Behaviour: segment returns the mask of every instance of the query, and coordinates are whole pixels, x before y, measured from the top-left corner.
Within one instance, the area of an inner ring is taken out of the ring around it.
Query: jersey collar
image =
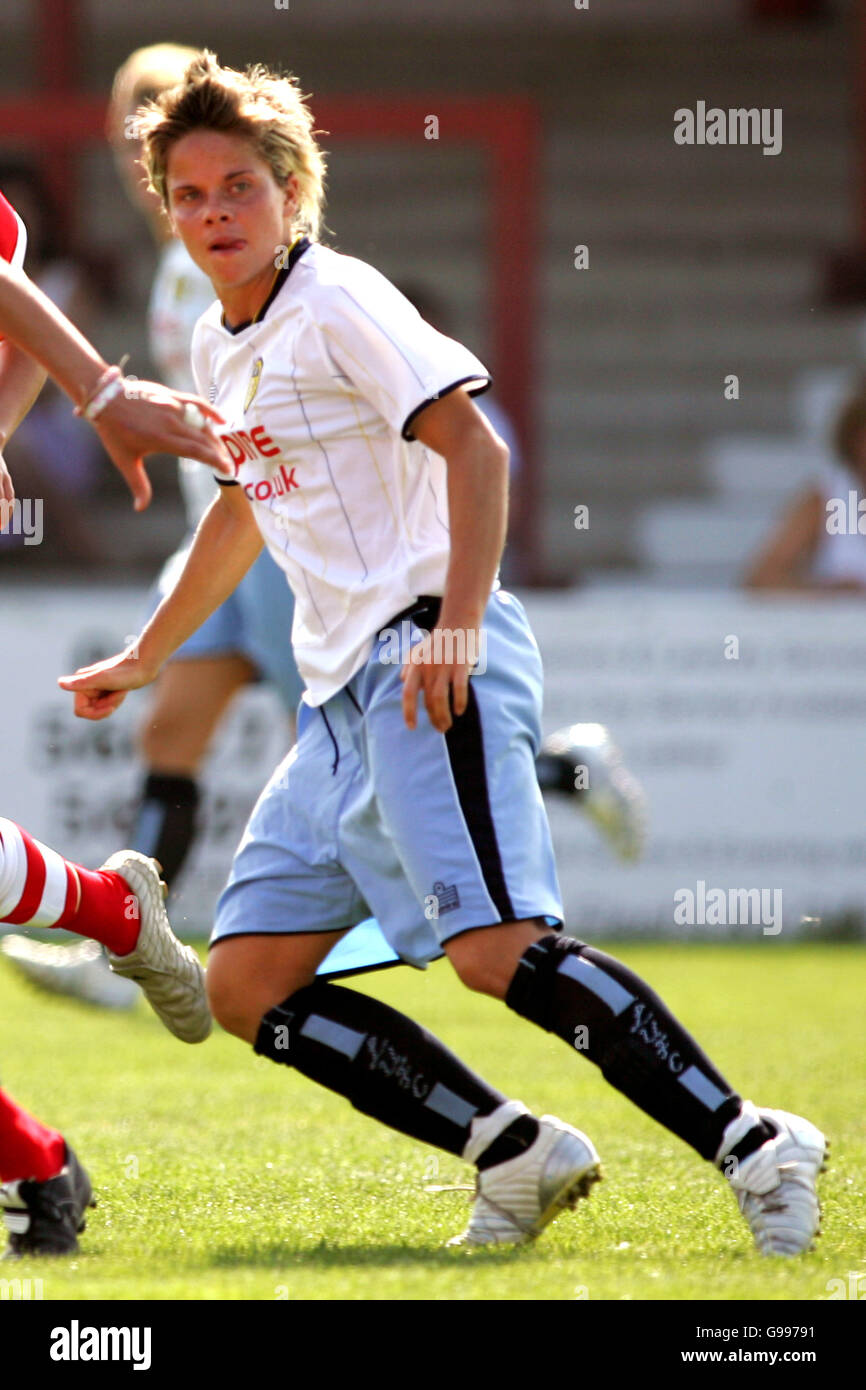
[[[261,322],[290,274],[294,266],[311,244],[309,237],[303,236],[296,240],[289,251],[285,265],[278,271],[268,296],[261,308],[255,317],[230,327],[226,321],[224,311],[221,315],[221,325],[225,331],[234,336],[245,330],[253,324]]]

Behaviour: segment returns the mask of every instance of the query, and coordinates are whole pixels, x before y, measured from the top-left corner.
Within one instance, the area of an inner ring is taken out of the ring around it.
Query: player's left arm
[[[468,660],[456,661],[460,643],[450,643],[452,661],[446,661],[450,644],[442,644],[438,663],[434,638],[427,638],[423,659],[402,667],[404,717],[409,728],[416,727],[417,697],[422,690],[428,715],[437,730],[447,732],[452,722],[449,692],[456,716],[466,711],[472,653],[479,654],[481,625],[501,557],[506,535],[509,450],[463,389],[456,389],[426,407],[412,423],[414,438],[446,459],[451,549],[444,596],[436,628],[464,635],[463,651]]]

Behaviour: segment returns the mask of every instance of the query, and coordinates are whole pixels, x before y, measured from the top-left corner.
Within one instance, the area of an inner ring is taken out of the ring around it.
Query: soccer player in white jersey
[[[534,771],[539,731],[542,668],[522,606],[494,583],[505,530],[507,452],[470,399],[490,381],[479,359],[426,324],[391,284],[371,267],[316,243],[324,165],[296,83],[257,66],[237,74],[205,52],[189,67],[184,84],[149,108],[142,125],[149,174],[192,258],[209,274],[219,299],[195,329],[195,379],[226,416],[225,441],[236,466],[236,486],[224,486],[204,518],[180,579],[130,650],[61,680],[81,717],[106,718],[130,690],[150,682],[172,652],[229,593],[266,543],[296,591],[293,646],[306,686],[297,745],[266,786],[249,822],[217,911],[207,976],[215,1017],[257,1052],[328,1087],[380,1122],[476,1163],[479,1186],[463,1244],[517,1243],[530,1239],[599,1177],[599,1158],[586,1134],[502,1096],[410,1018],[359,992],[316,978],[316,969],[336,942],[372,911],[399,959],[421,966],[445,953],[467,987],[493,996],[573,1047],[578,1030],[607,1081],[725,1172],[763,1253],[794,1254],[809,1247],[818,1227],[817,1175],[825,1156],[825,1137],[806,1120],[742,1100],[665,1005],[628,966],[566,935],[546,818]]]
[[[27,234],[17,213],[0,193],[0,528],[14,519],[15,489],[1,450],[34,401],[49,371],[94,425],[140,507],[148,503],[150,488],[141,457],[181,446],[205,462],[221,465],[220,444],[182,417],[190,404],[202,418],[221,419],[205,402],[144,383],[128,396],[120,370],[110,367],[23,272]],[[134,969],[165,1023],[190,1041],[200,1041],[210,1029],[208,1010],[197,1009],[201,972],[192,952],[176,943],[165,919],[157,870],[139,856],[116,856],[115,867],[94,873],[68,862],[13,823],[0,818],[0,923],[63,927],[89,936],[117,953],[122,969]],[[0,1208],[10,1235],[6,1257],[73,1254],[93,1196],[89,1176],[62,1135],[27,1112],[8,1093],[0,1089]]]
[[[292,725],[303,687],[289,643],[270,642],[268,634],[278,627],[291,632],[294,608],[293,592],[266,549],[227,600],[166,663],[141,726],[140,749],[147,768],[130,846],[160,862],[163,879],[171,889],[194,842],[201,765],[227,707],[247,684],[264,676],[280,694]],[[115,73],[106,128],[127,193],[146,221],[160,252],[148,312],[150,350],[162,380],[177,390],[193,391],[189,349],[196,321],[215,300],[212,284],[173,232],[160,202],[143,177],[135,113],[141,104],[178,84],[196,51],[181,45],[157,44],[136,50]],[[641,854],[646,820],[642,790],[623,764],[605,726],[582,722],[557,731],[544,741],[535,765],[541,790],[571,795],[620,857],[633,860]],[[50,991],[117,1008],[132,1007],[139,993],[130,982],[110,972],[103,954],[91,942],[47,947],[18,934],[3,940],[1,949],[12,965],[30,981]],[[214,497],[215,482],[195,461],[179,459],[179,473],[190,536],[166,564],[156,588],[155,606],[178,576],[195,530]],[[359,925],[319,970],[334,975],[390,961],[394,957],[373,921]]]

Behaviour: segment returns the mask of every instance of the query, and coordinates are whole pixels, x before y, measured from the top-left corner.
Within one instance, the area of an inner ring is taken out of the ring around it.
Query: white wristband
[[[81,413],[84,418],[90,421],[95,420],[104,410],[111,400],[124,391],[124,380],[121,376],[117,376],[106,383],[83,409]]]

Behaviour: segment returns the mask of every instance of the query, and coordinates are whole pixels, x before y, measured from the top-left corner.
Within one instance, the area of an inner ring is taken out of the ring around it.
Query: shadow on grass
[[[453,1269],[470,1259],[473,1266],[510,1264],[516,1260],[537,1259],[539,1252],[544,1259],[545,1251],[534,1246],[483,1248],[473,1250],[434,1248],[404,1245],[364,1243],[355,1245],[334,1245],[323,1241],[317,1246],[298,1247],[285,1242],[276,1242],[251,1250],[240,1247],[226,1247],[214,1252],[208,1262],[210,1268],[284,1268],[290,1266],[303,1268],[420,1267]]]

